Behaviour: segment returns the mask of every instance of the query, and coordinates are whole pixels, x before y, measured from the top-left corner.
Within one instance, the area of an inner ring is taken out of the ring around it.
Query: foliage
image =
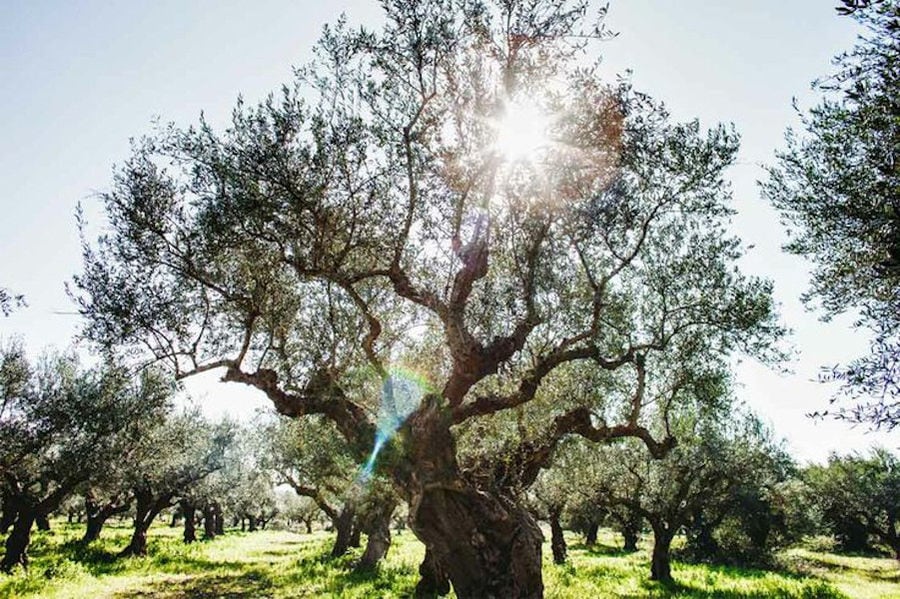
[[[900,236],[900,174],[897,151],[900,140],[900,3],[895,0],[879,2],[851,2],[845,7],[864,28],[864,35],[853,49],[836,57],[837,73],[814,83],[814,88],[824,94],[824,100],[803,117],[804,136],[787,133],[787,149],[778,155],[778,165],[770,169],[768,181],[763,184],[764,195],[781,213],[792,234],[786,250],[811,259],[814,265],[811,287],[803,298],[811,305],[817,305],[827,318],[854,308],[860,311],[858,325],[873,331],[870,354],[831,371],[825,378],[844,382],[842,391],[858,398],[857,406],[839,406],[835,416],[891,429],[900,421]]]
[[[23,296],[10,291],[9,289],[0,287],[0,315],[7,316],[15,309],[26,305],[26,303]]]
[[[891,452],[878,448],[868,457],[853,455],[843,457],[833,454],[825,466],[810,466],[805,473],[806,482],[812,488],[814,500],[822,514],[825,522],[844,550],[863,551],[870,549],[873,541],[887,545],[896,557],[900,560],[900,462]]]

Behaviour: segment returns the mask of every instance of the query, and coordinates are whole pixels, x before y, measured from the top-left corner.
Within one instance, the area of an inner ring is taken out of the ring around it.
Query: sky
[[[112,167],[128,158],[129,139],[150,132],[154,118],[188,126],[203,112],[212,124],[225,124],[238,94],[254,102],[292,79],[292,65],[304,64],[323,25],[344,12],[353,24],[377,23],[381,12],[374,0],[245,0],[113,0],[93,1],[1,0],[0,19],[0,286],[25,295],[29,306],[0,321],[0,339],[22,338],[32,353],[46,346],[67,347],[78,330],[79,320],[63,286],[81,267],[80,247],[74,214],[79,202],[92,223],[100,222],[98,193],[110,187]],[[631,68],[635,87],[665,101],[675,119],[699,118],[704,125],[733,121],[743,140],[738,162],[729,172],[738,212],[732,227],[753,248],[741,263],[746,272],[772,279],[783,321],[794,331],[789,340],[796,356],[778,370],[748,360],[737,365],[738,397],[755,410],[803,461],[823,461],[830,452],[863,451],[875,443],[898,450],[900,433],[875,433],[842,422],[811,420],[805,414],[826,408],[833,389],[815,381],[821,366],[843,362],[866,352],[866,336],[851,329],[852,315],[822,323],[798,301],[808,282],[808,264],[780,251],[785,235],[776,215],[761,198],[756,183],[782,143],[785,127],[799,125],[791,98],[807,109],[817,101],[809,81],[831,72],[830,57],[851,45],[859,32],[852,21],[834,14],[834,0],[730,0],[726,3],[695,0],[611,0],[607,26],[619,35],[594,47],[610,77]],[[214,374],[190,382],[189,389],[209,414],[248,415],[267,401],[241,387],[216,383]]]

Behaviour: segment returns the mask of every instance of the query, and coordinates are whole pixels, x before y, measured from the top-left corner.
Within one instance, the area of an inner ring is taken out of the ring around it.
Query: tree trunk
[[[216,535],[224,535],[224,517],[220,506],[217,502],[214,506],[214,527]]]
[[[636,552],[638,542],[640,537],[641,523],[641,518],[630,513],[626,516],[619,520],[622,527],[623,543],[623,550],[627,552]]]
[[[135,492],[136,503],[133,534],[128,545],[119,553],[119,557],[138,556],[144,556],[147,552],[147,532],[153,521],[162,509],[169,505],[162,499],[155,501],[151,494],[144,492]]]
[[[443,400],[435,396],[426,396],[424,408],[409,417],[410,441],[406,448],[411,472],[398,471],[396,475],[408,490],[410,498],[410,527],[445,569],[459,599],[500,597],[537,598],[542,596],[541,553],[542,534],[531,514],[514,499],[494,490],[488,491],[477,488],[462,477],[457,463],[455,446],[446,409],[441,407]]]
[[[18,504],[15,497],[10,492],[4,492],[2,498],[2,516],[0,516],[0,533],[5,535],[16,520],[18,515]]]
[[[312,529],[312,518],[307,518],[303,520],[303,521],[305,525],[307,534],[312,534],[313,530]]]
[[[38,515],[33,510],[20,506],[17,517],[5,544],[5,553],[0,565],[0,571],[11,572],[18,564],[27,569],[28,563],[27,551],[30,540],[30,535],[32,527]]]
[[[670,561],[670,547],[673,535],[669,530],[666,530],[662,527],[654,527],[654,542],[651,560],[651,579],[654,580],[667,583],[672,581]]]
[[[248,520],[249,526],[248,525],[249,532],[255,532],[257,529],[257,520],[256,516],[252,514],[248,516]]]
[[[590,547],[596,544],[598,535],[599,525],[597,522],[590,522],[585,533],[585,544]]]
[[[349,547],[358,548],[361,544],[361,540],[362,528],[359,522],[354,521],[351,528],[351,531],[348,543]]]
[[[87,497],[85,500],[85,512],[87,523],[85,533],[81,540],[81,544],[88,544],[99,538],[102,529],[108,519],[114,515],[123,513],[127,511],[130,505],[130,500],[120,501],[117,496],[104,504],[98,504],[91,498]]]
[[[349,549],[355,514],[353,508],[346,504],[333,524],[337,534],[331,554],[332,557],[338,557],[344,555]]]
[[[551,529],[551,546],[554,563],[559,564],[565,563],[566,559],[567,548],[562,527],[560,521],[561,513],[561,509],[557,508],[553,508],[550,512],[549,520]]]
[[[46,514],[40,514],[36,516],[35,521],[38,530],[43,531],[49,531],[51,528],[48,518]]]
[[[204,534],[203,536],[204,540],[209,540],[214,539],[216,535],[215,524],[215,517],[214,510],[212,505],[207,504],[203,509],[203,518]]]
[[[390,547],[391,542],[390,523],[397,502],[391,499],[381,503],[368,515],[369,521],[366,526],[367,542],[364,554],[356,568],[360,570],[370,570],[375,568],[381,559],[385,557]]]
[[[447,595],[450,591],[450,582],[446,572],[434,558],[433,553],[427,549],[422,563],[419,568],[420,579],[415,589],[415,597],[420,598],[427,598]]]
[[[195,518],[196,514],[196,507],[193,502],[186,500],[182,500],[180,504],[180,510],[184,519],[184,526],[183,537],[184,543],[192,543],[197,540],[196,533],[196,522]]]

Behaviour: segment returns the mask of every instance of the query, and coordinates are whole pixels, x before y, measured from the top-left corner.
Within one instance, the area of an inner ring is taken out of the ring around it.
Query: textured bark
[[[354,521],[355,512],[352,507],[346,505],[333,523],[335,529],[337,534],[331,554],[332,557],[339,557],[345,554],[349,548]]]
[[[559,564],[565,563],[566,559],[567,548],[562,527],[560,522],[561,512],[561,508],[553,508],[550,512],[549,520],[551,529],[551,547],[554,563]]]
[[[420,578],[415,589],[415,597],[420,598],[427,598],[446,595],[450,593],[450,582],[446,572],[434,558],[433,553],[427,549],[422,563],[419,567],[419,572]]]
[[[368,514],[368,521],[365,527],[365,532],[367,536],[367,542],[364,554],[357,565],[357,569],[364,570],[373,570],[386,555],[390,547],[391,542],[390,523],[396,504],[395,500],[389,499],[380,504]]]
[[[121,501],[117,497],[104,503],[97,503],[92,497],[85,497],[85,513],[87,522],[85,533],[81,540],[82,544],[88,544],[99,538],[103,527],[108,519],[114,515],[125,513],[130,508],[130,500]]]
[[[204,540],[209,540],[214,539],[216,535],[215,520],[215,514],[213,506],[210,503],[203,507],[203,522],[204,532],[203,536]],[[251,530],[254,530],[253,525],[251,525]]]
[[[32,510],[24,506],[20,506],[16,520],[5,543],[5,553],[0,565],[0,570],[10,573],[18,564],[27,569],[28,563],[27,551],[30,540],[31,529],[38,515]]]
[[[185,543],[192,543],[197,540],[196,533],[196,507],[193,502],[186,500],[182,500],[180,503],[180,510],[184,519],[184,524],[183,539]]]
[[[588,546],[592,546],[596,544],[598,535],[599,525],[597,522],[590,522],[585,533],[585,544]]]
[[[405,481],[410,494],[410,523],[412,530],[445,569],[456,593],[460,599],[501,597],[534,598],[541,597],[543,592],[541,572],[541,532],[530,513],[513,499],[495,491],[488,492],[475,487],[461,476],[456,462],[454,441],[449,428],[452,416],[440,407],[442,399],[432,396],[426,398],[426,407],[414,414],[407,423],[415,443],[411,443],[408,448],[411,471]]]
[[[129,543],[119,554],[120,557],[137,556],[147,555],[147,532],[151,524],[162,510],[171,506],[171,496],[154,497],[152,492],[142,489],[135,489],[136,504],[133,533]]]
[[[670,545],[674,534],[664,526],[654,526],[654,542],[651,559],[651,579],[661,582],[671,582],[672,580],[670,561]]]

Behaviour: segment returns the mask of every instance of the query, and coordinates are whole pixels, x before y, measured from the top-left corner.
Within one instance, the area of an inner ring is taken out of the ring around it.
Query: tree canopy
[[[239,101],[229,127],[220,133],[204,121],[190,128],[165,127],[138,141],[104,197],[109,233],[84,247],[84,271],[74,282],[89,338],[108,348],[131,351],[168,365],[179,378],[219,368],[225,381],[248,384],[266,393],[280,413],[294,417],[319,414],[333,421],[357,459],[377,455],[409,503],[411,528],[448,573],[459,596],[541,595],[539,531],[511,489],[529,484],[562,438],[573,433],[597,442],[634,435],[660,456],[675,444],[665,424],[668,411],[735,350],[765,356],[781,329],[774,320],[769,284],[738,271],[741,243],[727,233],[730,193],[723,176],[739,146],[731,127],[673,122],[663,106],[622,81],[606,82],[584,59],[591,40],[603,35],[602,16],[581,0],[387,0],[382,30],[353,29],[342,20],[324,30],[312,63],[298,69],[296,80],[255,107]],[[530,436],[510,445],[517,485],[475,457],[461,465],[456,446],[478,441],[478,422],[497,432],[512,412],[525,412],[534,424]]]
[[[810,259],[814,266],[811,285],[803,300],[819,308],[826,318],[852,309],[860,311],[857,325],[872,331],[871,353],[830,371],[826,377],[844,382],[842,391],[860,398],[856,405],[838,405],[836,416],[891,429],[900,422],[900,252],[900,170],[897,165],[900,136],[900,2],[889,0],[881,2],[847,2],[846,11],[865,29],[855,48],[836,57],[837,72],[814,83],[814,88],[825,96],[821,103],[803,116],[802,135],[788,131],[786,150],[778,154],[778,162],[763,185],[764,195],[781,213],[791,235],[786,250]]]

